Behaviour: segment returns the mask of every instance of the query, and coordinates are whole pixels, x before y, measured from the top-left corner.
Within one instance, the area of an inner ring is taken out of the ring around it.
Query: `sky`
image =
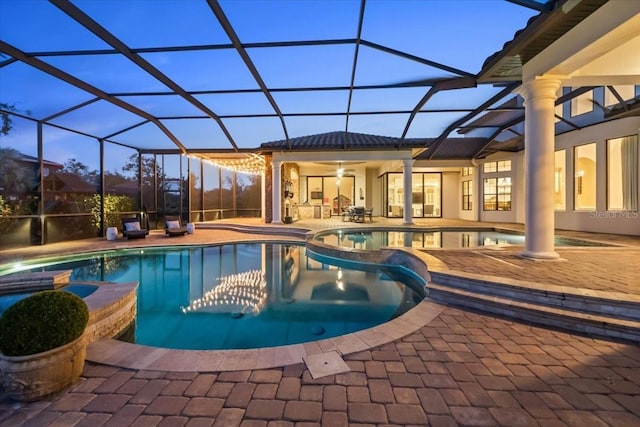
[[[264,142],[285,139],[283,127],[267,98],[256,89],[260,87],[234,49],[157,52],[152,48],[230,44],[230,40],[205,0],[80,0],[72,4],[130,48],[141,49],[141,57],[188,92],[207,109],[219,117],[239,148],[255,148]],[[486,58],[503,47],[538,12],[504,0],[368,0],[365,5],[362,38],[370,44],[359,46],[354,82],[355,86],[399,83],[425,79],[453,77],[457,72],[477,74]],[[169,95],[167,85],[147,74],[124,56],[104,53],[114,48],[79,24],[53,4],[43,0],[0,0],[0,40],[61,70],[160,119],[187,149],[230,149],[232,145],[216,121],[206,117],[205,112],[176,95]],[[59,127],[81,131],[85,136],[48,126],[44,126],[45,156],[62,163],[69,158],[84,159],[91,164],[96,163],[96,137],[143,149],[171,149],[177,147],[155,124],[104,101],[91,102],[95,96],[18,61],[0,67],[0,102],[12,104],[31,118],[46,119]],[[242,43],[356,39],[361,2],[353,0],[220,0],[220,7]],[[247,52],[265,84],[270,89],[350,86],[356,46],[353,42],[319,46],[247,47]],[[345,115],[330,115],[344,112],[350,104],[348,90],[302,91],[274,91],[273,98],[283,114],[289,138],[346,129]],[[412,110],[430,87],[355,90],[350,101],[351,112],[386,112],[390,114],[358,114],[349,116],[349,131],[400,137]],[[438,93],[423,107],[433,112],[418,114],[408,131],[407,137],[437,137],[450,122],[466,113],[436,111],[443,109],[473,109],[501,89],[486,84],[474,88]],[[0,139],[0,147],[13,146],[28,154],[36,155],[36,125],[28,120],[15,119],[13,133]],[[248,93],[221,94],[201,92],[235,89],[255,90]],[[447,70],[427,65],[425,60],[448,66]],[[56,117],[49,117],[84,103],[88,104]],[[242,114],[260,114],[266,117],[242,118]],[[88,51],[83,55],[65,55],[70,51]],[[389,50],[403,52],[404,56],[389,54]],[[0,62],[11,58],[5,54]]]

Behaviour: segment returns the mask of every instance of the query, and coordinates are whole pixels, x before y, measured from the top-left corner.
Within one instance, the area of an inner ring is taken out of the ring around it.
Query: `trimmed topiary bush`
[[[19,301],[7,309],[0,319],[0,352],[7,356],[24,356],[44,352],[69,343],[78,338],[82,335],[88,323],[89,313],[86,303],[79,297],[68,292],[51,290],[39,292]]]

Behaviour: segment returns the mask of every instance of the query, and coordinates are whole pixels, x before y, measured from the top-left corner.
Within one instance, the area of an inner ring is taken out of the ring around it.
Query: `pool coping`
[[[171,372],[218,372],[274,368],[303,363],[306,356],[334,351],[342,356],[367,350],[408,336],[431,322],[446,308],[446,304],[439,303],[425,299],[412,309],[398,317],[375,327],[327,339],[290,345],[252,349],[230,350],[184,350],[153,347],[130,343],[109,338],[103,338],[88,345],[86,360],[94,363],[131,369]]]

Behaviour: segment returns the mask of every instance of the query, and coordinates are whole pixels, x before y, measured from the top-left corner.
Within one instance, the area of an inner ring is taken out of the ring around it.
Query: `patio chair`
[[[352,217],[354,222],[364,222],[365,214],[365,208],[360,206],[354,208]]]
[[[353,220],[351,219],[353,214],[352,211],[353,210],[352,207],[350,207],[344,208],[343,206],[341,213],[342,221],[344,222]]]
[[[179,236],[183,236],[188,232],[187,227],[182,225],[180,216],[175,216],[165,215],[165,234],[170,237]]]
[[[128,239],[145,238],[149,233],[148,229],[141,227],[140,219],[136,216],[137,217],[122,217],[122,228],[123,236]]]
[[[369,208],[371,209],[365,209],[364,216],[369,218],[370,222],[372,222],[373,208]]]

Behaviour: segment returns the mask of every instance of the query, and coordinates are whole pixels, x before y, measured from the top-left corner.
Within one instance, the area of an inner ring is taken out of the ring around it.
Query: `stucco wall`
[[[632,135],[638,135],[640,131],[640,117],[631,117],[584,128],[557,136],[556,141],[556,150],[566,149],[566,211],[556,211],[555,220],[556,228],[561,229],[620,234],[640,235],[640,212],[607,211],[607,140]],[[596,143],[596,211],[574,211],[574,147],[588,143]]]

